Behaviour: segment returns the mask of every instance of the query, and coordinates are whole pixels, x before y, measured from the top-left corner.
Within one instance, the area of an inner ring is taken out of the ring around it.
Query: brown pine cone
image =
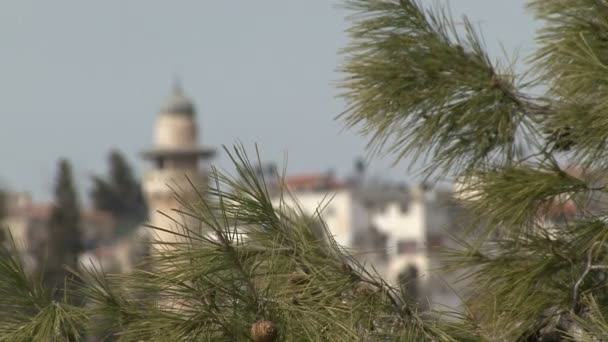
[[[252,337],[255,342],[272,342],[277,341],[278,333],[276,326],[270,321],[266,320],[260,320],[252,324],[251,329],[251,333]]]
[[[355,296],[365,297],[369,297],[375,293],[374,289],[368,284],[364,283],[360,283],[355,287],[354,292]]]

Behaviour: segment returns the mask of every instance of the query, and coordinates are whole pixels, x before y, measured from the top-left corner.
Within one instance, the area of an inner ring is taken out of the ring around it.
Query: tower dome
[[[156,124],[154,138],[154,147],[144,152],[144,158],[160,161],[164,161],[172,159],[191,159],[193,166],[199,158],[205,159],[211,157],[214,152],[214,150],[198,145],[198,129],[196,121],[196,116],[195,107],[192,101],[183,92],[178,82],[176,82],[172,92],[162,106]]]
[[[161,112],[164,114],[187,115],[192,116],[195,112],[195,107],[191,99],[186,96],[183,92],[179,82],[176,82],[172,93],[165,101],[161,108]]]
[[[176,81],[174,85],[173,91],[161,107],[160,114],[157,123],[155,138],[157,146],[162,148],[177,149],[193,149],[197,144],[197,129],[195,121],[195,110],[193,102],[184,93],[181,88],[180,84]]]

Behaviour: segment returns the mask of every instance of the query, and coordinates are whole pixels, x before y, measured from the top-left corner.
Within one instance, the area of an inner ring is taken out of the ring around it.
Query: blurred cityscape
[[[109,16],[98,15],[87,7],[88,16],[55,20],[53,14],[66,6],[51,6],[30,17],[5,18],[6,25],[21,27],[30,20],[41,23],[42,30],[23,30],[24,38],[16,34],[6,47],[9,60],[5,73],[14,79],[32,77],[37,71],[28,69],[28,73],[11,66],[24,57],[19,52],[33,60],[43,55],[50,65],[78,64],[81,60],[101,60],[106,56],[107,63],[93,71],[61,75],[68,94],[86,81],[115,82],[117,75],[111,70],[119,60],[131,58],[133,70],[148,61],[140,56],[165,60],[178,56],[196,66],[193,78],[211,75],[208,87],[222,88],[227,97],[218,97],[204,119],[197,115],[196,105],[177,81],[165,99],[158,99],[160,106],[157,113],[149,112],[150,123],[128,115],[139,103],[137,90],[119,96],[127,96],[121,103],[130,103],[113,118],[124,115],[124,122],[104,118],[103,111],[108,111],[112,104],[91,105],[86,108],[97,121],[89,123],[95,129],[75,130],[67,148],[78,148],[79,142],[102,138],[113,142],[115,125],[130,124],[129,129],[155,126],[149,146],[140,145],[141,158],[147,162],[147,169],[140,178],[122,151],[134,150],[130,132],[123,133],[123,140],[118,139],[117,150],[109,151],[109,174],[92,176],[93,188],[83,200],[84,205],[69,203],[73,198],[65,194],[80,194],[77,189],[62,189],[63,180],[73,177],[78,184],[82,174],[70,175],[70,164],[65,159],[59,162],[53,200],[36,198],[38,189],[21,191],[14,184],[6,184],[6,209],[2,216],[4,243],[16,242],[17,251],[29,273],[54,266],[53,251],[72,249],[79,264],[103,269],[106,273],[130,273],[138,263],[150,253],[148,242],[156,239],[169,242],[176,237],[168,233],[153,231],[147,225],[176,230],[176,222],[188,218],[172,216],[173,209],[180,207],[172,189],[179,189],[186,200],[196,195],[189,183],[205,185],[210,167],[223,154],[219,146],[204,145],[198,130],[202,125],[216,136],[228,136],[230,141],[246,135],[248,141],[260,134],[265,136],[267,147],[278,148],[278,141],[302,140],[302,151],[306,148],[325,157],[338,154],[345,145],[352,148],[352,141],[328,144],[327,141],[335,137],[335,128],[307,114],[319,109],[309,104],[322,102],[331,117],[344,109],[341,103],[333,103],[335,88],[328,85],[318,91],[320,95],[308,95],[311,89],[319,88],[318,83],[310,81],[315,70],[322,79],[336,68],[336,51],[345,44],[344,24],[325,2],[285,3],[276,1],[269,5],[242,3],[239,12],[227,3],[217,5],[221,14],[173,9],[173,5],[115,3],[115,5],[96,9]],[[277,202],[282,198],[312,216],[317,210],[338,243],[346,248],[371,269],[377,270],[392,285],[405,286],[410,294],[434,306],[458,307],[459,293],[465,285],[455,286],[458,275],[438,271],[441,263],[440,247],[454,246],[450,237],[466,227],[466,212],[450,183],[434,186],[410,180],[407,184],[404,173],[395,174],[386,167],[386,178],[370,171],[371,166],[362,159],[352,160],[352,168],[346,175],[315,165],[315,155],[298,162],[318,171],[285,175],[284,184],[275,184],[280,163],[273,161],[259,166],[259,175],[265,179]],[[294,111],[293,117],[282,117],[284,107],[275,107],[275,115],[267,118],[257,117],[246,122],[262,122],[251,131],[246,124],[242,130],[225,133],[235,117],[228,117],[222,125],[214,119],[231,111],[244,117],[243,109],[258,101],[258,107],[266,109],[283,98],[283,103]],[[522,14],[503,15],[495,10],[496,5],[512,11],[518,6],[504,5],[505,1],[470,5],[475,11],[497,13],[488,30],[512,25],[512,18]],[[150,69],[141,68],[120,78],[131,87],[142,82],[152,83]],[[24,48],[21,43],[40,36],[53,44],[53,49],[44,45],[40,51],[28,43]],[[260,26],[254,10],[286,14],[265,16],[272,24]],[[297,84],[291,84],[281,77],[299,68],[303,75]],[[48,165],[27,172],[28,178],[39,172],[41,178],[52,179]],[[139,36],[123,34],[121,25],[144,27]],[[58,74],[47,78],[54,83],[47,84],[25,79],[23,82],[44,88],[54,88]],[[24,120],[30,136],[49,129],[44,122],[32,127]],[[55,227],[63,222],[77,222],[78,234]],[[82,103],[96,102],[81,95],[67,96],[81,110]],[[105,21],[112,13],[123,13],[122,21],[109,26]],[[273,128],[270,120],[295,127],[291,132]],[[521,36],[530,37],[534,27],[524,28],[530,32],[517,34],[510,42],[521,42]],[[245,102],[244,106],[220,112],[229,102]],[[77,212],[77,218],[67,216],[61,201]],[[280,197],[279,189],[288,189],[294,197]],[[106,33],[113,49],[96,42],[103,41]],[[88,33],[91,37],[79,37],[75,26]],[[170,6],[172,18],[165,20],[165,6]],[[16,101],[15,109],[35,101]],[[156,15],[142,15],[143,9],[156,10]],[[233,51],[218,53],[220,47],[229,45]],[[238,101],[232,101],[234,88],[240,90]],[[89,118],[63,118],[63,121],[94,120]],[[305,36],[303,32],[316,30],[316,36]],[[196,41],[191,32],[199,32],[201,41]],[[490,44],[490,49],[500,51],[499,44]],[[103,86],[86,94],[99,94]],[[235,70],[230,78],[225,76],[228,69]],[[266,79],[266,87],[259,86],[260,79]],[[44,28],[56,34],[48,38]],[[67,51],[66,56],[48,51]],[[455,4],[455,10],[470,10]],[[290,27],[289,33],[282,33],[282,27]],[[576,210],[568,207],[560,208],[563,212]],[[5,151],[15,151],[13,146],[5,147]],[[61,134],[70,128],[55,129]],[[315,18],[317,24],[310,25],[310,18]],[[97,28],[108,26],[108,33]],[[206,59],[203,68],[198,59]],[[266,132],[257,132],[265,124]],[[109,51],[119,51],[110,55],[103,55]],[[6,82],[19,87],[19,82]],[[195,46],[203,46],[202,50],[194,50]],[[315,41],[324,36],[326,41]]]
[[[350,177],[341,178],[329,171],[278,177],[276,164],[259,165],[259,175],[264,178],[278,202],[280,188],[288,190],[294,197],[284,197],[286,203],[310,215],[318,211],[337,242],[348,249],[362,262],[375,270],[389,282],[396,285],[405,285],[412,294],[435,305],[457,307],[458,298],[449,275],[438,272],[439,262],[438,248],[451,242],[449,236],[462,227],[463,209],[449,188],[432,188],[424,184],[409,185],[368,177],[363,161],[355,159]],[[130,184],[141,184],[141,191],[130,189],[130,203],[120,205],[128,196],[111,194],[112,181],[96,177],[91,208],[80,209],[81,247],[78,258],[80,264],[113,273],[128,273],[150,252],[148,242],[154,239],[170,242],[176,238],[167,232],[152,231],[147,225],[173,230],[177,229],[176,222],[186,218],[175,217],[173,209],[181,208],[173,189],[180,189],[182,199],[194,198],[195,190],[188,184],[204,184],[208,178],[209,167],[216,152],[214,148],[201,145],[198,137],[195,106],[177,83],[172,92],[162,105],[156,123],[153,145],[142,153],[143,158],[151,162],[141,181],[135,180]],[[51,241],[62,237],[53,236],[49,227],[55,203],[39,203],[26,192],[9,192],[7,199],[8,207],[3,226],[9,229],[28,270],[33,271],[45,267]],[[122,178],[129,178],[129,167],[117,151],[109,159],[114,166],[113,177],[120,177],[120,167],[128,174]],[[283,186],[275,182],[284,178]],[[130,183],[123,180],[123,187]],[[141,212],[147,206],[147,214]]]
[[[458,308],[466,283],[456,281],[459,275],[442,271],[440,250],[446,247],[458,248],[452,239],[469,226],[463,192],[451,186],[431,187],[425,183],[409,184],[369,177],[363,160],[355,160],[350,175],[341,179],[330,170],[316,173],[279,175],[276,162],[257,166],[258,177],[263,178],[277,205],[281,202],[312,216],[319,215],[338,244],[344,247],[372,271],[376,272],[392,285],[403,288],[427,308]],[[210,167],[217,149],[200,144],[195,105],[178,83],[159,109],[152,146],[142,150],[141,156],[150,163],[141,180],[135,179],[128,163],[117,150],[110,154],[110,173],[108,177],[95,176],[91,207],[79,209],[77,242],[73,244],[78,265],[110,273],[129,273],[151,252],[150,241],[177,242],[180,237],[170,232],[179,232],[183,224],[194,229],[200,221],[176,213],[182,206],[182,201],[195,201],[198,194],[208,183]],[[7,207],[3,222],[5,242],[14,242],[28,272],[47,271],[53,264],[53,247],[61,240],[63,248],[70,249],[63,234],[75,234],[62,230],[53,230],[53,220],[65,209],[57,202],[37,202],[28,192],[7,192],[6,201]],[[572,201],[557,203],[542,220],[544,224],[561,217],[575,215],[577,209]],[[57,200],[62,201],[61,174],[56,189]],[[160,231],[149,227],[160,227],[167,231]],[[578,168],[568,172],[581,173]]]

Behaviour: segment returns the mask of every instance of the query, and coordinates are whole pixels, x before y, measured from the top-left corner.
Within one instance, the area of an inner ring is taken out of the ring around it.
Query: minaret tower
[[[149,209],[149,225],[184,233],[183,229],[170,218],[188,224],[190,229],[197,229],[186,218],[179,215],[173,210],[182,208],[179,202],[175,197],[175,191],[181,199],[187,201],[196,200],[196,190],[192,188],[188,179],[200,190],[207,186],[207,174],[205,170],[205,165],[199,165],[199,161],[209,161],[216,151],[212,149],[198,145],[198,132],[195,117],[195,107],[191,100],[185,96],[179,83],[176,82],[172,93],[165,102],[161,109],[155,128],[154,146],[143,153],[144,158],[153,162],[153,168],[145,174],[143,182],[143,189]],[[150,230],[152,237],[161,242],[175,242],[179,240],[176,235],[156,230]]]

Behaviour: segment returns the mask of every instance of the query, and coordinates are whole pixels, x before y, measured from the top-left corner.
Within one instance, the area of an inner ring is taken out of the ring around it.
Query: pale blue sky
[[[196,101],[203,144],[219,147],[239,139],[249,147],[258,142],[265,160],[281,161],[285,152],[289,154],[288,170],[293,173],[322,171],[333,167],[341,176],[349,172],[354,158],[364,154],[365,139],[353,131],[343,131],[342,124],[333,118],[345,108],[343,102],[335,97],[340,59],[337,50],[346,45],[344,11],[336,7],[338,0],[185,1],[173,0],[108,0],[100,1],[60,0],[46,1],[20,0],[4,3],[0,16],[0,92],[2,96],[0,103],[0,155],[3,159],[0,179],[13,190],[30,191],[40,200],[50,198],[57,160],[61,156],[71,159],[81,188],[89,187],[89,174],[105,172],[107,151],[113,147],[119,148],[131,159],[139,174],[148,166],[139,160],[139,152],[151,145],[153,128],[159,107],[170,90],[174,75],[180,75],[185,91]],[[523,57],[532,50],[535,24],[524,8],[524,0],[451,0],[451,7],[456,16],[465,13],[482,27],[491,53],[498,57],[501,53],[499,41],[509,50],[519,48]],[[407,180],[405,163],[390,170],[390,158],[374,158],[372,170],[375,174]],[[227,168],[227,158],[221,154],[214,163]]]

